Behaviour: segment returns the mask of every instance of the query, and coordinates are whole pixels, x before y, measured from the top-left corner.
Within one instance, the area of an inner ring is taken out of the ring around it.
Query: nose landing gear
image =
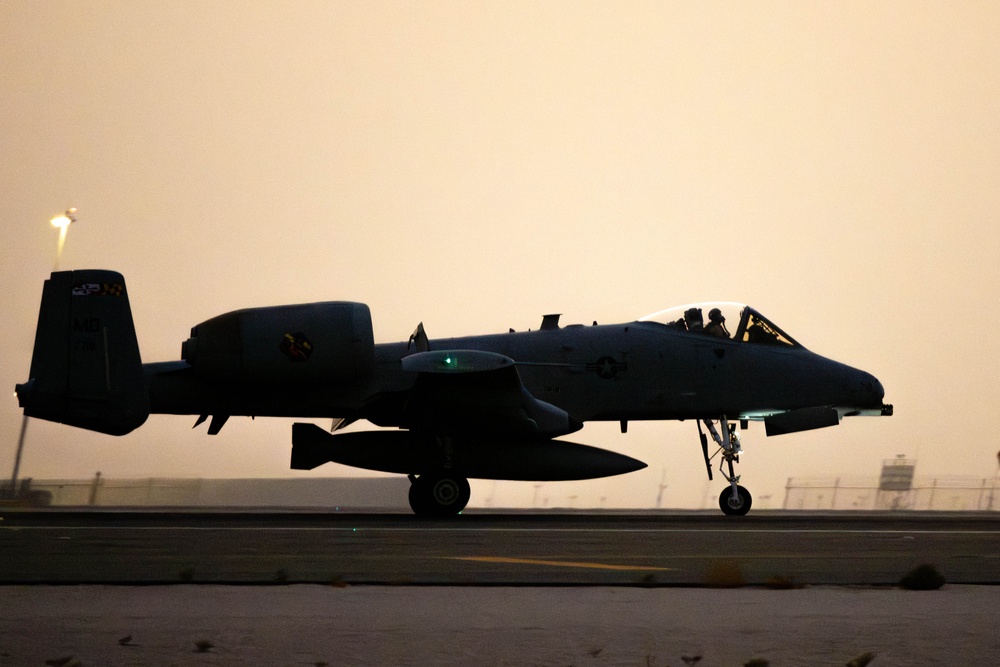
[[[735,429],[731,429],[727,418],[723,415],[720,420],[721,436],[712,421],[706,419],[698,423],[701,442],[709,479],[712,480],[711,458],[721,453],[722,457],[720,461],[719,470],[731,485],[722,491],[719,498],[720,509],[728,516],[743,516],[751,509],[752,497],[748,490],[739,484],[740,476],[735,474],[734,464],[739,462],[739,455],[742,451],[738,433]],[[700,426],[704,423],[719,449],[716,453],[709,457],[708,452],[707,437]],[[723,468],[724,463],[729,470]]]

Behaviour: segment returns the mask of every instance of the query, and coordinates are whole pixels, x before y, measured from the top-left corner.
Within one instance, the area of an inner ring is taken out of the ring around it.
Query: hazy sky
[[[27,379],[42,282],[54,265],[57,234],[46,221],[70,205],[79,208],[60,267],[116,269],[126,275],[144,361],[176,360],[192,325],[235,308],[332,299],[365,301],[372,308],[376,342],[403,341],[421,320],[432,338],[538,327],[543,313],[562,312],[564,322],[625,322],[672,305],[712,299],[750,302],[811,350],[876,374],[897,410],[893,418],[848,419],[837,428],[768,439],[759,423],[746,431],[740,471],[758,506],[781,505],[787,477],[877,476],[882,459],[904,454],[918,458],[917,475],[996,475],[999,441],[991,436],[1000,395],[1000,268],[1000,4],[993,2],[249,2],[5,2],[0,3],[0,211],[5,343],[0,378],[10,397],[0,411],[0,475],[9,474],[21,419],[12,386]],[[154,416],[134,434],[117,438],[32,420],[21,474],[38,478],[185,476],[223,477],[351,474],[333,463],[310,473],[289,472],[290,421],[233,418],[217,438],[190,429],[195,418]],[[649,463],[649,469],[626,477],[549,485],[542,492],[551,504],[652,505],[662,477],[665,506],[714,505],[721,481],[707,490],[695,423],[633,423],[625,436],[613,425],[592,424],[568,439],[625,452]],[[529,483],[473,482],[473,504],[531,502],[535,489]]]

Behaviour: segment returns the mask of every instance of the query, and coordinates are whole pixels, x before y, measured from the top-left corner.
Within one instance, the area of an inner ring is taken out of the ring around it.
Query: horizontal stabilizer
[[[645,463],[624,455],[594,447],[557,440],[466,442],[452,444],[449,468],[469,478],[533,481],[554,481],[587,479],[617,475],[645,468]],[[365,469],[402,474],[423,474],[439,468],[437,451],[434,442],[421,439],[407,431],[371,431],[331,434],[314,424],[296,423],[293,428],[292,467],[296,469],[311,469],[328,461]]]

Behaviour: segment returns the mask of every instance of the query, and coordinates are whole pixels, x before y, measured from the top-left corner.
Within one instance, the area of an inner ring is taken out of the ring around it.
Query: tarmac
[[[330,512],[191,512],[46,510],[0,512],[0,553],[5,554],[0,583],[149,584],[190,583],[320,583],[454,585],[568,585],[713,586],[730,582],[752,585],[893,585],[920,564],[933,564],[950,583],[1000,584],[1000,524],[997,513],[826,513],[772,512],[733,517],[697,512],[583,514],[470,513],[448,519],[428,520],[413,516]]]
[[[258,665],[276,666],[369,665],[418,666],[687,667],[738,667],[758,658],[775,667],[840,667],[859,657],[875,655],[870,667],[903,667],[1000,664],[1000,637],[996,631],[996,609],[1000,607],[1000,587],[951,585],[932,592],[860,587],[809,587],[791,590],[609,587],[471,587],[347,586],[341,584],[264,586],[177,585],[167,586],[0,586],[0,667],[40,666],[61,661],[75,666]]]
[[[589,666],[842,665],[1000,665],[1000,633],[996,633],[996,611],[1000,604],[1000,530],[996,514],[873,513],[761,513],[737,519],[694,512],[667,513],[467,514],[448,520],[428,520],[405,515],[316,512],[5,511],[1,512],[0,667],[42,664],[83,667],[101,665],[516,665]],[[916,591],[898,588],[899,579],[922,563],[932,564],[948,583],[936,590]]]

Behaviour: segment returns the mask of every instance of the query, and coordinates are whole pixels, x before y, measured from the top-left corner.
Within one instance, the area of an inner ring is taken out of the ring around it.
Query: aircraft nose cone
[[[879,380],[873,376],[866,374],[862,380],[859,392],[859,397],[863,405],[881,406],[885,394],[883,386]]]

